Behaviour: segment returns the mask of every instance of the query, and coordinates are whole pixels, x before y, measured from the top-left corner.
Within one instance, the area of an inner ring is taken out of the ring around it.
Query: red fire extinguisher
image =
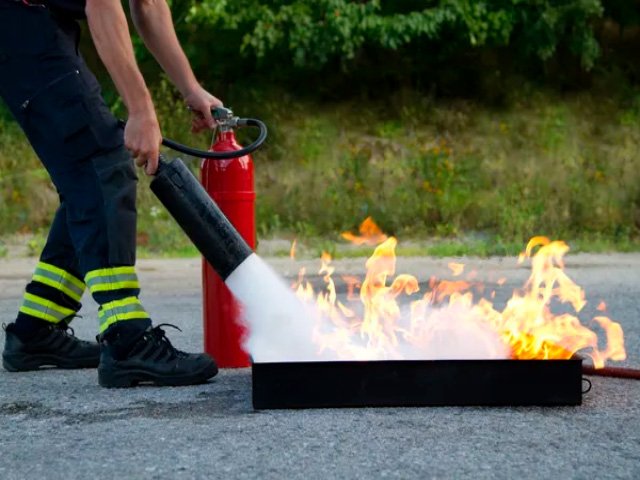
[[[203,303],[205,351],[214,357],[221,368],[234,368],[249,367],[250,359],[241,346],[246,331],[241,322],[239,305],[220,277],[207,262],[203,260]],[[201,180],[205,189],[253,250],[256,246],[254,169],[252,157],[248,154],[243,156],[226,160],[203,160],[201,166]],[[232,114],[229,110],[228,121],[219,119],[217,132],[210,150],[214,152],[238,151],[243,148],[236,141]]]

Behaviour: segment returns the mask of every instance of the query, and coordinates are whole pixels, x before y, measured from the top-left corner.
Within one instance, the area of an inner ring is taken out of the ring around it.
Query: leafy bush
[[[293,231],[313,237],[353,227],[363,218],[372,214],[387,231],[410,234],[460,235],[483,231],[518,244],[534,233],[636,240],[640,234],[640,179],[637,166],[640,125],[639,71],[636,42],[626,44],[627,58],[611,54],[617,45],[604,35],[622,38],[640,24],[640,2],[629,0],[263,0],[172,0],[172,9],[180,38],[199,78],[237,112],[265,119],[270,128],[269,144],[256,155],[259,235]],[[55,189],[19,129],[0,105],[0,234],[46,227],[57,204]],[[164,134],[195,146],[205,147],[209,139],[188,134],[189,114],[177,94],[155,75],[157,66],[138,40],[135,48],[147,80],[151,83]],[[189,243],[146,188],[147,178],[140,179],[140,245],[178,250]],[[590,77],[594,89],[568,93],[563,90],[572,75]],[[106,87],[107,101],[121,114],[123,109],[113,91]],[[495,97],[505,99],[498,109],[485,103]],[[544,77],[550,89],[529,80]],[[85,55],[92,66],[98,63],[93,52]],[[443,101],[444,94],[459,98]]]
[[[232,0],[203,0],[180,6],[174,1],[175,9],[188,12],[185,17],[187,23],[218,31],[235,30],[243,32],[242,51],[261,59],[273,54],[283,58],[289,57],[295,66],[314,69],[327,65],[332,60],[352,61],[364,48],[396,50],[410,44],[426,46],[429,41],[431,46],[449,51],[453,48],[506,47],[515,49],[524,63],[532,57],[548,60],[562,47],[567,48],[580,59],[585,68],[591,68],[599,53],[592,22],[603,15],[603,6],[600,0],[435,0],[365,1],[333,0]],[[427,52],[414,49],[412,61],[420,61]]]

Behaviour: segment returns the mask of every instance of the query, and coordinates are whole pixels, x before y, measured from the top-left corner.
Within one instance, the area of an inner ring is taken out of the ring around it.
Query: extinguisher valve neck
[[[232,121],[226,121],[222,123],[218,123],[218,128],[220,132],[226,132],[233,131],[238,125],[238,121],[237,123],[238,118],[237,117]]]
[[[224,107],[218,107],[212,110],[212,114],[221,132],[226,132],[230,131],[234,129],[238,126],[239,117],[235,116],[234,115],[232,110],[228,108]]]

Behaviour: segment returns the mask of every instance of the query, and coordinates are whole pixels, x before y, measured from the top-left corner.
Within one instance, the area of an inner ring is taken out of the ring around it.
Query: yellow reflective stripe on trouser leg
[[[100,325],[99,332],[102,333],[110,326],[117,322],[136,319],[148,319],[149,317],[147,313],[137,297],[128,297],[123,299],[109,302],[101,305],[99,312],[99,319]]]
[[[42,297],[25,292],[22,306],[20,307],[19,311],[25,314],[53,323],[58,323],[67,318],[74,315],[76,311],[57,304],[52,301]]]
[[[110,291],[122,289],[138,289],[140,288],[135,268],[131,267],[120,267],[100,269],[89,272],[85,277],[85,281],[92,293]]]
[[[80,280],[70,273],[58,267],[43,262],[39,262],[36,267],[32,280],[49,286],[62,292],[74,300],[78,302],[80,301],[85,289],[84,281]]]

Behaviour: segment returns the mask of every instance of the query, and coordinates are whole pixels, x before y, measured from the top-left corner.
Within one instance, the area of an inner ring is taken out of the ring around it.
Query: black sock
[[[37,335],[39,331],[52,325],[52,323],[21,313],[19,313],[14,324],[12,330],[20,339],[25,341],[30,339]]]
[[[144,333],[151,325],[151,319],[136,319],[117,322],[109,327],[101,336],[111,347],[116,359],[124,359]]]

